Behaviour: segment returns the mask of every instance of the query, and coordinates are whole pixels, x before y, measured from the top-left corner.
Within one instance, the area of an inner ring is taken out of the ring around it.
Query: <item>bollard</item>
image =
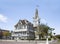
[[[47,37],[46,40],[46,44],[49,44],[48,39]]]

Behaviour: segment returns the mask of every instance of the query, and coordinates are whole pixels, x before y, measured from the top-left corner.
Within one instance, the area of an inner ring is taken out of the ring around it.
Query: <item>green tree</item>
[[[52,36],[52,31],[55,29],[48,27],[50,26],[44,25],[46,24],[41,24],[41,25],[37,27],[37,32],[35,32],[39,35],[39,39],[44,38],[44,37],[50,35],[48,36]]]
[[[7,37],[11,35],[12,34],[6,31],[4,33],[3,31],[3,36],[6,37],[7,40]]]

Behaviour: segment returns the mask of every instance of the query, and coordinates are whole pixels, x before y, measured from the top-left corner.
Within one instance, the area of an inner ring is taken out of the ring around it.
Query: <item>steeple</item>
[[[38,15],[38,7],[36,7],[35,15],[35,19],[36,18],[40,17]]]
[[[37,31],[38,33],[39,31],[40,20],[38,12],[38,6],[37,6],[35,11],[35,15],[33,19],[33,25],[35,32],[35,36],[36,38],[34,39],[39,39],[39,35],[37,35]]]
[[[34,25],[32,26],[37,27],[40,23],[40,19],[38,15],[38,7],[37,5],[35,12],[35,17],[34,15],[33,21]]]

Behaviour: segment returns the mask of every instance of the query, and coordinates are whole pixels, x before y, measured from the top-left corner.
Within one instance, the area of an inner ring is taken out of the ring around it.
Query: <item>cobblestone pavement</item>
[[[59,43],[56,39],[56,41],[53,41],[49,44],[60,44],[60,41]]]
[[[0,44],[46,44],[44,40],[43,43],[38,41],[39,42],[33,41],[0,41]]]
[[[26,42],[28,43],[24,42],[0,42],[0,44],[33,44],[35,43],[30,43]]]
[[[0,41],[0,44],[38,44],[34,42],[16,42],[4,41],[2,41],[4,42]]]
[[[46,42],[42,42],[44,43],[40,42],[40,43],[35,41],[26,42],[24,41],[19,42],[17,41],[0,41],[0,44],[46,44]],[[60,43],[59,43],[55,41],[54,41],[51,43],[49,44],[60,44]]]

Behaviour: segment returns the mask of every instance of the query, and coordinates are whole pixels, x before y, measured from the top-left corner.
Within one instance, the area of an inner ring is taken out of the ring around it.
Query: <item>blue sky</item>
[[[38,9],[39,11],[39,16],[41,19],[41,23],[42,23],[46,24],[47,22],[47,26],[48,25],[53,28],[55,28],[55,31],[53,31],[57,34],[60,34],[60,23],[59,25],[60,21],[60,0],[0,0],[0,28],[6,29],[9,30],[14,30],[14,26],[18,21],[20,19],[26,19],[30,21],[31,22],[33,22],[33,17],[35,13],[36,5],[39,5]]]

